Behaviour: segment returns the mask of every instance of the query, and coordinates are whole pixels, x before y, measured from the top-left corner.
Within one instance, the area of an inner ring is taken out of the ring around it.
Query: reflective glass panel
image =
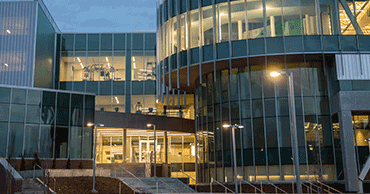
[[[316,1],[314,0],[301,0],[302,13],[302,17],[303,29],[304,35],[317,35],[319,34],[318,29],[318,19],[316,13]]]
[[[280,0],[267,0],[265,1],[266,7],[266,23],[267,21],[266,32],[267,32],[266,37],[271,37],[282,36],[282,21],[283,23],[282,16],[282,1]]]
[[[198,10],[199,9],[190,11],[190,48],[198,47],[199,45],[199,12]]]
[[[16,157],[20,157],[22,156],[23,144],[24,127],[23,123],[10,123],[10,128],[9,135],[8,140],[9,138],[8,155],[11,156]]]
[[[213,44],[214,25],[213,10],[214,12],[212,4],[211,6],[202,7],[202,37],[203,35],[202,40],[203,40],[202,45],[208,45]]]
[[[132,66],[131,70],[132,76],[132,81],[141,81],[145,80],[145,71],[143,62],[144,62],[143,52],[132,52],[132,56],[131,60]]]
[[[244,0],[235,0],[237,1],[232,1],[230,2],[231,6],[231,41],[238,40],[242,40],[247,38],[246,29],[246,17]]]
[[[283,6],[283,21],[282,25],[284,37],[285,36],[301,35],[302,34],[302,30],[301,13],[300,1],[292,0],[282,0]]]
[[[257,38],[264,37],[264,29],[263,14],[262,1],[247,1],[247,14],[248,28],[247,26],[248,32],[248,39],[252,39]]]
[[[6,122],[0,122],[0,143],[1,141],[0,148],[0,156],[2,157],[6,157],[7,138],[8,130],[8,123]]]
[[[216,37],[217,43],[230,41],[229,40],[229,35],[228,31],[229,23],[229,17],[228,4],[226,3],[220,3],[216,5],[216,28],[217,29],[216,34],[217,35]]]
[[[39,135],[39,125],[26,125],[25,138],[25,147],[24,156],[26,157],[30,157],[30,158],[34,157],[34,153],[38,153]]]

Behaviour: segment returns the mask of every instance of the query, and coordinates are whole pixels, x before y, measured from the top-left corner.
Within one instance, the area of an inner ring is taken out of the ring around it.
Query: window
[[[229,17],[228,4],[226,3],[220,3],[216,5],[216,27],[217,31],[216,32],[217,36],[216,40],[217,43],[230,41],[229,40],[228,28],[229,22]]]
[[[202,31],[203,37],[202,45],[208,45],[213,44],[213,38],[214,28],[213,30],[214,25],[213,8],[212,4],[211,6],[207,6],[202,8]]]
[[[237,40],[241,40],[246,39],[246,17],[244,0],[238,0],[236,1],[232,1],[230,2],[231,8],[231,39],[232,41]]]
[[[190,12],[190,48],[198,47],[199,45],[199,11],[197,10],[193,10],[191,11]]]

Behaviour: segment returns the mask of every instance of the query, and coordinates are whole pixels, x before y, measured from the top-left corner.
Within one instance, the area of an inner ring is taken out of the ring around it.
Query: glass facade
[[[286,0],[282,1],[270,0],[246,0],[217,1],[213,4],[208,3],[204,3],[200,0],[190,0],[180,2],[190,10],[184,11],[176,9],[176,4],[179,0],[163,2],[170,9],[158,9],[159,14],[158,23],[159,42],[161,48],[159,58],[160,62],[179,51],[216,44],[220,44],[227,42],[243,41],[254,39],[278,37],[290,37],[306,35],[367,35],[369,31],[369,24],[366,18],[368,14],[369,5],[368,0],[363,1],[351,0],[342,5],[341,1],[331,1],[331,2],[312,0]],[[169,18],[167,13],[162,12],[170,10],[173,16]],[[198,1],[203,5],[202,7],[198,7]],[[177,28],[177,19],[181,20]],[[178,33],[180,37],[176,37]],[[278,39],[275,41],[283,41]]]
[[[26,158],[34,158],[34,154],[38,154],[39,158],[60,158],[83,159],[92,159],[92,147],[93,133],[92,128],[86,127],[88,123],[94,123],[94,108],[95,96],[91,94],[50,90],[45,90],[30,88],[15,88],[0,86],[0,141],[2,142],[0,146],[0,157],[11,157],[19,158],[23,156]]]
[[[172,165],[171,172],[171,177],[184,177],[184,173],[177,173],[180,169],[193,178],[196,179],[195,172],[195,133],[188,133],[157,130],[156,133],[156,156],[154,156],[154,130],[133,129],[111,128],[97,128],[97,163],[154,163],[154,157],[156,157],[156,161],[159,165],[163,163]],[[196,184],[192,180],[191,184]]]
[[[119,33],[107,34],[103,33],[79,34],[64,33],[57,36],[58,47],[57,52],[59,58],[58,71],[59,79],[57,85],[57,89],[95,93],[96,99],[95,110],[134,113],[156,114],[155,88],[156,74],[156,62],[155,51],[156,37],[155,33]]]
[[[232,141],[231,130],[221,127],[227,123],[244,125],[243,129],[236,129],[236,142],[238,173],[238,179],[253,181],[268,180],[273,181],[294,180],[292,155],[291,134],[288,100],[288,85],[286,76],[272,78],[268,73],[273,70],[282,70],[293,73],[294,81],[294,91],[296,111],[301,178],[305,180],[315,180],[319,178],[325,180],[339,180],[340,172],[336,171],[342,164],[340,150],[334,151],[339,144],[334,134],[330,114],[328,92],[329,88],[324,62],[323,55],[288,55],[284,56],[249,58],[246,66],[218,71],[216,73],[216,83],[213,73],[204,76],[202,85],[197,88],[195,97],[198,155],[198,177],[199,182],[210,182],[211,179],[223,182],[234,181],[232,155]],[[325,56],[328,62],[331,56]]]

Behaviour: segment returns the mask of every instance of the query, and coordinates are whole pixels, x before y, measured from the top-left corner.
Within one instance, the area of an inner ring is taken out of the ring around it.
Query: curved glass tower
[[[254,181],[266,180],[273,181],[290,181],[295,179],[289,105],[288,81],[286,75],[274,78],[269,75],[271,71],[279,70],[293,73],[293,79],[301,180],[345,181],[347,191],[358,191],[358,175],[369,153],[369,146],[365,139],[370,137],[369,116],[370,106],[360,100],[370,95],[369,44],[370,36],[367,36],[370,22],[366,20],[370,7],[369,1],[314,0],[167,0],[157,2],[157,99],[164,101],[166,96],[176,94],[176,90],[183,92],[194,94],[197,150],[197,182],[205,183],[215,180],[222,182],[235,182],[234,178],[231,130],[222,127],[224,123],[244,125],[243,129],[236,129],[236,144],[237,178],[241,180]]]

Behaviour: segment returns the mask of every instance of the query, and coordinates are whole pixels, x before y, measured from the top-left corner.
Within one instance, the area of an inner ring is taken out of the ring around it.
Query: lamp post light
[[[244,128],[244,126],[235,124],[235,125],[224,124],[223,127],[225,128],[229,128],[230,126],[232,130],[232,134],[233,150],[233,157],[234,169],[234,173],[235,189],[235,193],[238,194],[238,186],[237,173],[237,169],[236,152],[236,147],[235,132],[235,128],[240,128],[240,129]]]
[[[279,71],[274,71],[270,73],[270,76],[275,77],[277,77],[281,75],[281,74],[285,74],[288,78],[289,86],[289,97],[290,103],[289,105],[290,109],[291,129],[293,136],[293,145],[294,161],[296,176],[297,189],[297,193],[300,194],[302,193],[300,174],[298,146],[297,130],[296,125],[296,119],[295,106],[294,95],[293,76],[293,72]]]
[[[157,158],[156,152],[156,148],[157,150],[156,145],[156,125],[154,124],[149,124],[151,123],[147,124],[147,127],[152,127],[153,125],[154,133],[154,177],[156,177],[156,156]]]
[[[104,124],[94,123],[89,123],[86,125],[90,127],[94,126],[94,147],[93,164],[93,190],[92,188],[91,193],[97,193],[99,192],[95,190],[95,178],[96,162],[96,147],[97,131],[96,133],[97,126],[102,127],[104,126]]]

